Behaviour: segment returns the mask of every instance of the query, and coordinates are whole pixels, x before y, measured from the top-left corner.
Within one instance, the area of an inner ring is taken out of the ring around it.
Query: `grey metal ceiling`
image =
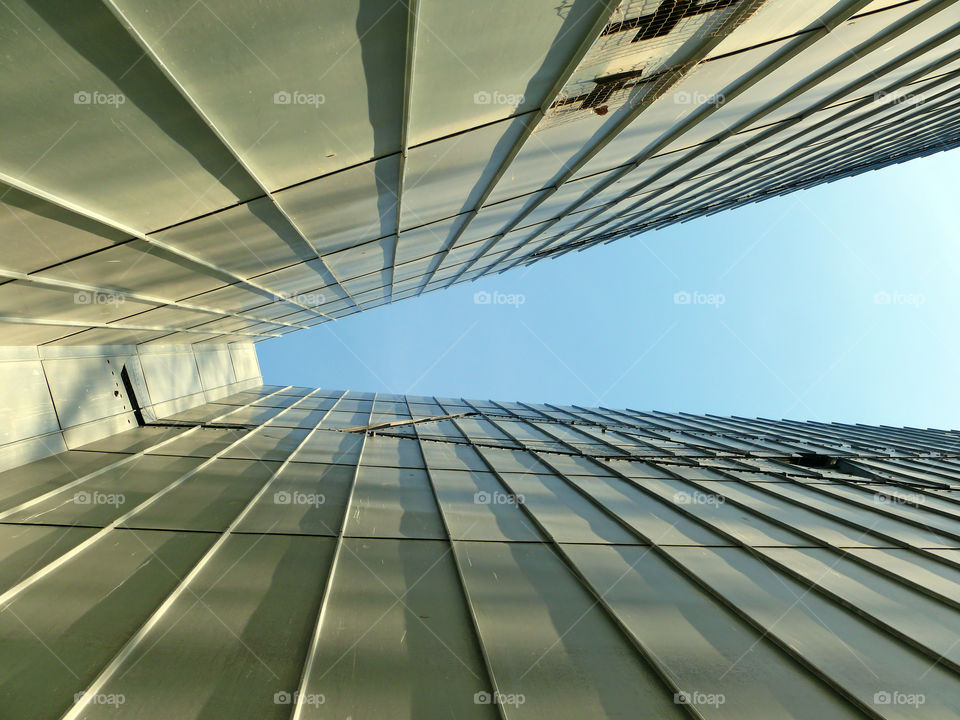
[[[0,344],[174,342],[226,342],[271,337],[547,257],[952,146],[960,140],[954,114],[960,65],[960,8],[950,0],[713,0],[696,3],[529,0],[516,1],[364,0],[324,3],[307,0],[107,0],[96,4],[51,0],[9,0],[0,7],[0,238]]]
[[[952,718],[960,716],[960,526],[958,432],[746,419],[261,386],[0,475],[0,713],[6,719],[49,717],[304,718],[702,718],[712,719]]]

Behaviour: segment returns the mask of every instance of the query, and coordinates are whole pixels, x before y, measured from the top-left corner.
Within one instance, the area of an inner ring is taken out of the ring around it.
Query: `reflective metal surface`
[[[957,432],[747,419],[272,387],[251,387],[193,410],[0,474],[0,663],[0,704],[4,718],[64,717],[301,718],[585,717],[816,718],[950,718],[960,716],[960,461]]]
[[[0,142],[0,228],[6,241],[0,268],[0,345],[192,344],[253,342],[531,262],[955,146],[960,142],[955,114],[960,56],[960,8],[951,0],[816,0],[714,0],[703,2],[587,0],[465,3],[356,0],[341,3],[159,0],[108,0],[90,8],[64,1],[12,0],[0,9],[0,94],[5,129]],[[90,300],[69,302],[75,292],[88,293]]]

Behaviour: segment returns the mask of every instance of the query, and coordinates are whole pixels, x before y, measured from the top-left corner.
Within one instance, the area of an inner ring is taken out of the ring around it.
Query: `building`
[[[523,2],[227,0],[6,0],[0,13],[0,718],[710,718],[960,718],[960,519],[957,431],[791,422],[264,386],[254,343],[456,283],[955,146],[960,8],[950,0],[527,0]]]
[[[62,0],[10,0],[0,11],[4,50],[0,75],[0,195],[3,238],[0,345],[188,344],[257,341],[557,254],[954,146],[960,7],[949,0],[641,0],[547,0],[468,2],[360,0],[320,4],[306,0],[110,0],[92,7]]]
[[[957,432],[836,425],[258,386],[0,475],[0,641],[2,717],[351,718],[515,717],[800,718],[951,718],[959,716],[960,467]]]

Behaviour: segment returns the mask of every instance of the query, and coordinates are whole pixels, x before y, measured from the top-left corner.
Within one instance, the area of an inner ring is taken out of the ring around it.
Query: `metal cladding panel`
[[[195,353],[202,384],[205,390],[211,390],[232,384],[237,380],[230,353],[225,347],[221,349],[212,349]]]
[[[203,471],[188,477],[181,483],[167,489],[163,495],[122,523],[122,527],[220,532],[224,530],[256,493],[270,478],[277,467],[275,463],[220,458],[203,467]],[[178,478],[184,474],[170,470],[167,477]]]
[[[92,298],[88,294],[78,293],[72,288],[59,288],[39,287],[15,281],[0,285],[0,304],[11,315],[16,317],[76,321],[85,319],[100,323],[120,320],[131,315],[137,315],[135,323],[161,325],[162,323],[149,318],[149,311],[153,310],[153,305],[117,298],[104,298],[105,302],[91,302]]]
[[[576,0],[558,6],[550,0],[534,0],[522,3],[500,0],[483,3],[448,3],[441,0],[427,0],[420,4],[414,69],[410,141],[417,144],[533,110],[549,98],[548,93],[579,44],[588,39],[591,28],[608,4],[586,0]],[[477,31],[486,28],[496,28],[496,32]],[[443,95],[437,93],[438,88],[448,89]]]
[[[192,355],[172,354],[145,354],[140,357],[151,398],[158,402],[201,392],[203,388],[200,378],[199,370]]]
[[[394,154],[381,159],[346,169],[332,175],[307,182],[277,193],[277,200],[307,236],[314,248],[323,255],[379,238],[396,231],[396,180],[399,162]]]
[[[98,253],[75,259],[69,259],[43,271],[41,276],[69,282],[77,281],[93,286],[104,286],[134,292],[142,292],[177,300],[219,287],[224,283],[207,275],[189,272],[174,258],[169,259],[157,256],[151,252],[152,246],[137,240],[123,245],[112,246]]]
[[[541,541],[542,537],[531,524],[514,502],[500,502],[502,496],[496,496],[497,502],[493,502],[496,493],[502,493],[502,488],[495,475],[488,472],[470,471],[430,470],[430,479],[437,491],[437,498],[449,528],[451,539],[456,540],[513,541]]]
[[[315,462],[293,462],[286,467],[283,472],[271,485],[271,491],[261,497],[238,527],[238,531],[254,533],[271,533],[337,536],[337,530],[342,525],[355,469],[349,465],[326,464]]]
[[[480,634],[489,649],[492,674],[498,678],[499,691],[507,698],[523,696],[524,701],[510,708],[511,717],[630,717],[639,710],[658,718],[685,718],[685,710],[663,691],[657,676],[638,654],[630,651],[621,634],[605,614],[592,611],[597,602],[546,544],[458,543],[464,556],[465,585],[474,605]],[[509,592],[501,592],[500,585],[509,586]]]
[[[199,573],[179,594],[160,622],[146,635],[144,644],[136,646],[100,694],[107,698],[123,697],[122,714],[149,716],[162,703],[163,713],[178,717],[229,717],[288,718],[290,706],[282,701],[284,690],[297,684],[323,580],[330,564],[334,544],[330,538],[238,535],[230,535]],[[153,686],[159,680],[179,689],[173,697],[161,699],[141,689]],[[109,714],[110,707],[92,703],[79,717],[94,718]]]
[[[99,357],[46,360],[44,364],[52,398],[56,406],[61,426],[65,428],[112,415],[132,414],[132,406],[119,374],[129,357]]]
[[[570,555],[587,580],[599,590],[630,631],[644,638],[655,655],[667,668],[683,668],[683,681],[686,688],[704,688],[698,692],[724,696],[723,709],[727,717],[757,718],[759,707],[767,718],[794,718],[807,717],[856,718],[862,715],[833,694],[823,692],[816,679],[788,657],[769,644],[757,643],[754,630],[733,611],[715,602],[711,595],[672,564],[640,547],[602,547],[576,546],[569,549]]]
[[[397,396],[261,386],[0,475],[0,607],[5,662],[14,670],[0,679],[0,702],[5,718],[151,716],[158,706],[181,717],[581,717],[818,718],[948,718],[960,715],[960,604],[960,464],[956,457],[957,431],[858,426]]]
[[[345,532],[348,536],[429,539],[445,538],[445,534],[437,509],[437,505],[429,484],[426,471],[399,467],[370,467],[363,465],[358,469],[353,496],[351,514],[347,519]]]
[[[40,360],[5,360],[0,362],[0,387],[4,388],[4,404],[0,411],[0,445],[36,435],[58,431],[60,426]]]
[[[59,263],[69,258],[97,251],[127,238],[124,234],[55,206],[35,196],[17,190],[5,183],[0,182],[0,203],[5,211],[0,216],[0,231],[5,240],[3,252],[3,267],[27,274]]]
[[[143,228],[159,228],[253,198],[258,191],[227,152],[153,63],[141,62],[142,51],[105,4],[82,8],[71,2],[29,3],[22,0],[8,4],[4,12],[5,66],[3,87],[5,128],[3,139],[4,172],[23,180],[28,177],[51,192],[126,223]],[[26,74],[10,72],[12,67],[31,68]]]
[[[427,270],[434,258],[438,258],[438,254],[455,239],[455,232],[466,219],[462,214],[448,219],[438,221],[408,230],[402,231],[398,239],[396,265],[394,269],[394,283],[399,286],[401,280],[415,278],[419,281]]]
[[[949,0],[818,0],[604,1],[449,3],[352,0],[346,3],[111,0],[86,13],[70,4],[17,1],[0,11],[0,35],[5,41],[0,184],[8,244],[0,258],[0,344],[232,344],[266,339],[551,256],[959,145],[960,131],[952,116],[960,59],[957,5]],[[68,303],[78,291],[125,302]]]
[[[125,532],[106,542],[97,542],[73,561],[54,570],[19,594],[0,617],[3,665],[17,671],[4,674],[0,685],[5,715],[12,717],[56,717],[67,711],[104,664],[119,651],[130,636],[177,585],[179,577],[190,570],[213,540],[210,535],[159,531],[146,533]],[[64,542],[48,541],[47,552],[65,552]],[[60,677],[66,666],[71,671]],[[41,558],[38,563],[45,564],[48,558]]]
[[[797,599],[809,586],[779,574],[771,576],[769,567],[743,550],[732,548],[671,548],[665,551],[685,569],[698,575],[707,586],[735,602],[743,615],[765,626],[777,625],[770,630],[771,640],[787,644],[814,666],[831,668],[833,682],[841,686],[852,701],[875,710],[882,717],[953,717],[960,711],[960,698],[956,691],[957,675],[913,650],[911,643],[896,639],[874,624],[878,621],[864,610],[845,610],[840,603],[826,599],[822,591],[805,596],[805,602],[797,603]],[[913,707],[902,701],[894,706],[888,697],[914,697]],[[901,612],[912,615],[905,607],[899,606]],[[847,657],[841,660],[837,652],[843,652]]]
[[[407,158],[401,228],[410,228],[432,223],[469,210],[479,201],[484,187],[491,180],[496,167],[492,160],[503,162],[526,125],[526,118],[521,117],[496,122],[473,131],[457,134],[411,149]],[[477,167],[484,167],[478,176]]]
[[[426,540],[418,542],[388,539],[378,540],[348,538],[343,540],[341,561],[324,598],[324,609],[330,624],[321,624],[321,637],[304,684],[304,718],[388,716],[414,719],[428,717],[496,718],[496,707],[474,702],[475,694],[485,687],[483,658],[462,597],[455,564],[447,541]],[[368,678],[370,682],[356,683],[356,677]],[[309,703],[310,698],[323,698],[323,702]]]
[[[287,266],[294,262],[312,259],[317,257],[310,247],[287,223],[278,209],[267,199],[261,198],[188,223],[155,233],[153,237],[180,250],[198,257],[208,262],[246,277],[252,277]]]
[[[116,3],[132,26],[142,33],[145,45],[152,48],[231,145],[243,153],[253,170],[273,190],[397,151],[403,85],[405,6],[388,0],[350,0],[346,2],[320,3],[298,0],[277,6],[249,0],[221,0],[203,3],[130,0]]]
[[[55,493],[40,502],[6,515],[13,522],[45,524],[60,526],[84,526],[101,527],[115,520],[131,509],[169,485],[171,480],[197,467],[202,460],[198,458],[175,458],[151,456],[140,456],[121,466],[108,468],[101,474],[90,480],[74,486],[72,495],[68,492]],[[99,502],[101,498],[111,502]]]

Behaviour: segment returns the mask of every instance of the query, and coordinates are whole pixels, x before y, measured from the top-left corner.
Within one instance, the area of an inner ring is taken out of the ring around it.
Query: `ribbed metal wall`
[[[267,386],[247,391],[0,475],[0,716],[6,718],[571,718],[955,718],[960,710],[960,432],[747,419]]]
[[[0,345],[256,342],[535,261],[956,146],[959,141],[960,4],[952,0],[490,0],[479,2],[440,0],[112,0],[83,4],[68,0],[8,0],[0,6],[0,235]]]

